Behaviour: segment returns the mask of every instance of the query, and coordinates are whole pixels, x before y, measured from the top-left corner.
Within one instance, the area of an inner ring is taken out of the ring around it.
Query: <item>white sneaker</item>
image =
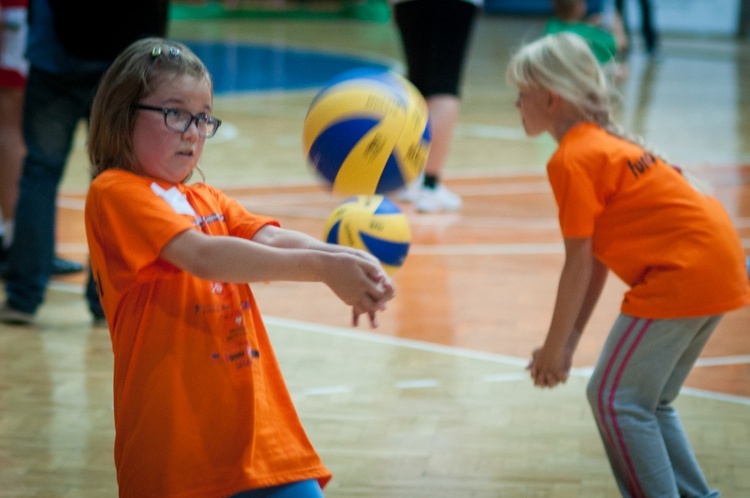
[[[444,185],[440,184],[434,189],[422,186],[419,191],[417,199],[415,202],[416,211],[424,213],[432,213],[446,211],[458,211],[462,206],[462,201],[460,196],[450,191]]]
[[[396,200],[407,203],[411,203],[416,202],[419,195],[420,190],[423,184],[424,177],[424,173],[421,173],[417,178],[400,190],[396,192]]]

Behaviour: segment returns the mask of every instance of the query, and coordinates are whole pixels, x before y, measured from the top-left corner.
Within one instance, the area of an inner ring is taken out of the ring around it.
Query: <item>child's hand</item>
[[[353,307],[352,325],[356,327],[359,323],[359,315],[367,313],[370,321],[371,328],[377,328],[378,326],[377,317],[376,312],[367,312],[357,308],[358,307]],[[395,297],[395,289],[390,279],[386,276],[387,281],[381,281],[382,285],[386,287],[388,296],[387,301]],[[383,309],[385,309],[385,302],[383,302]]]
[[[558,352],[548,351],[545,348],[541,347],[536,349],[532,353],[532,358],[527,368],[530,372],[535,386],[540,387],[547,387],[551,388],[560,383],[566,383],[571,365],[570,356],[563,351]]]
[[[374,315],[379,311],[385,310],[387,301],[391,300],[395,295],[395,286],[391,280],[379,264],[362,255],[347,253],[335,253],[326,278],[326,283],[343,302],[352,306],[353,314],[353,325],[358,325],[359,315],[367,313],[370,318],[371,326],[378,326]]]

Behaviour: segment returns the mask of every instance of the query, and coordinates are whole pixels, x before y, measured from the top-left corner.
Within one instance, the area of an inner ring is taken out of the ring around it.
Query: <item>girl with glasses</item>
[[[85,217],[93,271],[110,330],[114,353],[115,459],[120,497],[318,497],[331,476],[308,440],[289,395],[248,282],[276,281],[321,281],[352,309],[354,326],[362,313],[376,326],[376,315],[395,294],[392,282],[375,259],[362,251],[323,243],[305,234],[280,228],[275,219],[252,214],[221,191],[204,183],[188,183],[201,157],[205,140],[213,136],[222,122],[212,115],[213,94],[211,78],[202,62],[185,45],[151,37],[131,44],[114,62],[101,82],[93,104],[88,148],[95,175],[86,200]]]

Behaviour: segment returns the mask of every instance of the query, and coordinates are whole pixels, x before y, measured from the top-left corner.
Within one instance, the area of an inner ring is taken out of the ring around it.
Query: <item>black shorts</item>
[[[411,0],[394,4],[394,18],[401,36],[407,67],[407,77],[420,91],[426,97],[437,94],[447,94],[459,96],[465,57],[473,25],[478,9],[476,5],[462,0]]]

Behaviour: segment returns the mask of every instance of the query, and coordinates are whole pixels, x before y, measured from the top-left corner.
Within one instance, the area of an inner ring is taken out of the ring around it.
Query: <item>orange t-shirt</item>
[[[546,168],[559,210],[559,220],[563,236],[567,238],[592,238],[594,255],[630,286],[622,304],[622,312],[634,316],[657,319],[691,317],[719,314],[750,304],[750,290],[742,245],[729,216],[717,200],[698,191],[674,168],[635,144],[611,134],[591,123],[583,123],[573,127],[565,134]]]
[[[103,172],[92,183],[86,200],[85,217],[92,268],[109,324],[114,356],[115,459],[120,496],[137,498],[158,497],[224,497],[245,490],[316,478],[323,486],[331,477],[310,443],[294,407],[249,286],[202,280],[158,258],[162,249],[172,238],[186,230],[199,230],[212,235],[230,235],[250,239],[264,225],[278,223],[273,219],[253,215],[221,192],[206,185],[173,185],[114,169]]]

